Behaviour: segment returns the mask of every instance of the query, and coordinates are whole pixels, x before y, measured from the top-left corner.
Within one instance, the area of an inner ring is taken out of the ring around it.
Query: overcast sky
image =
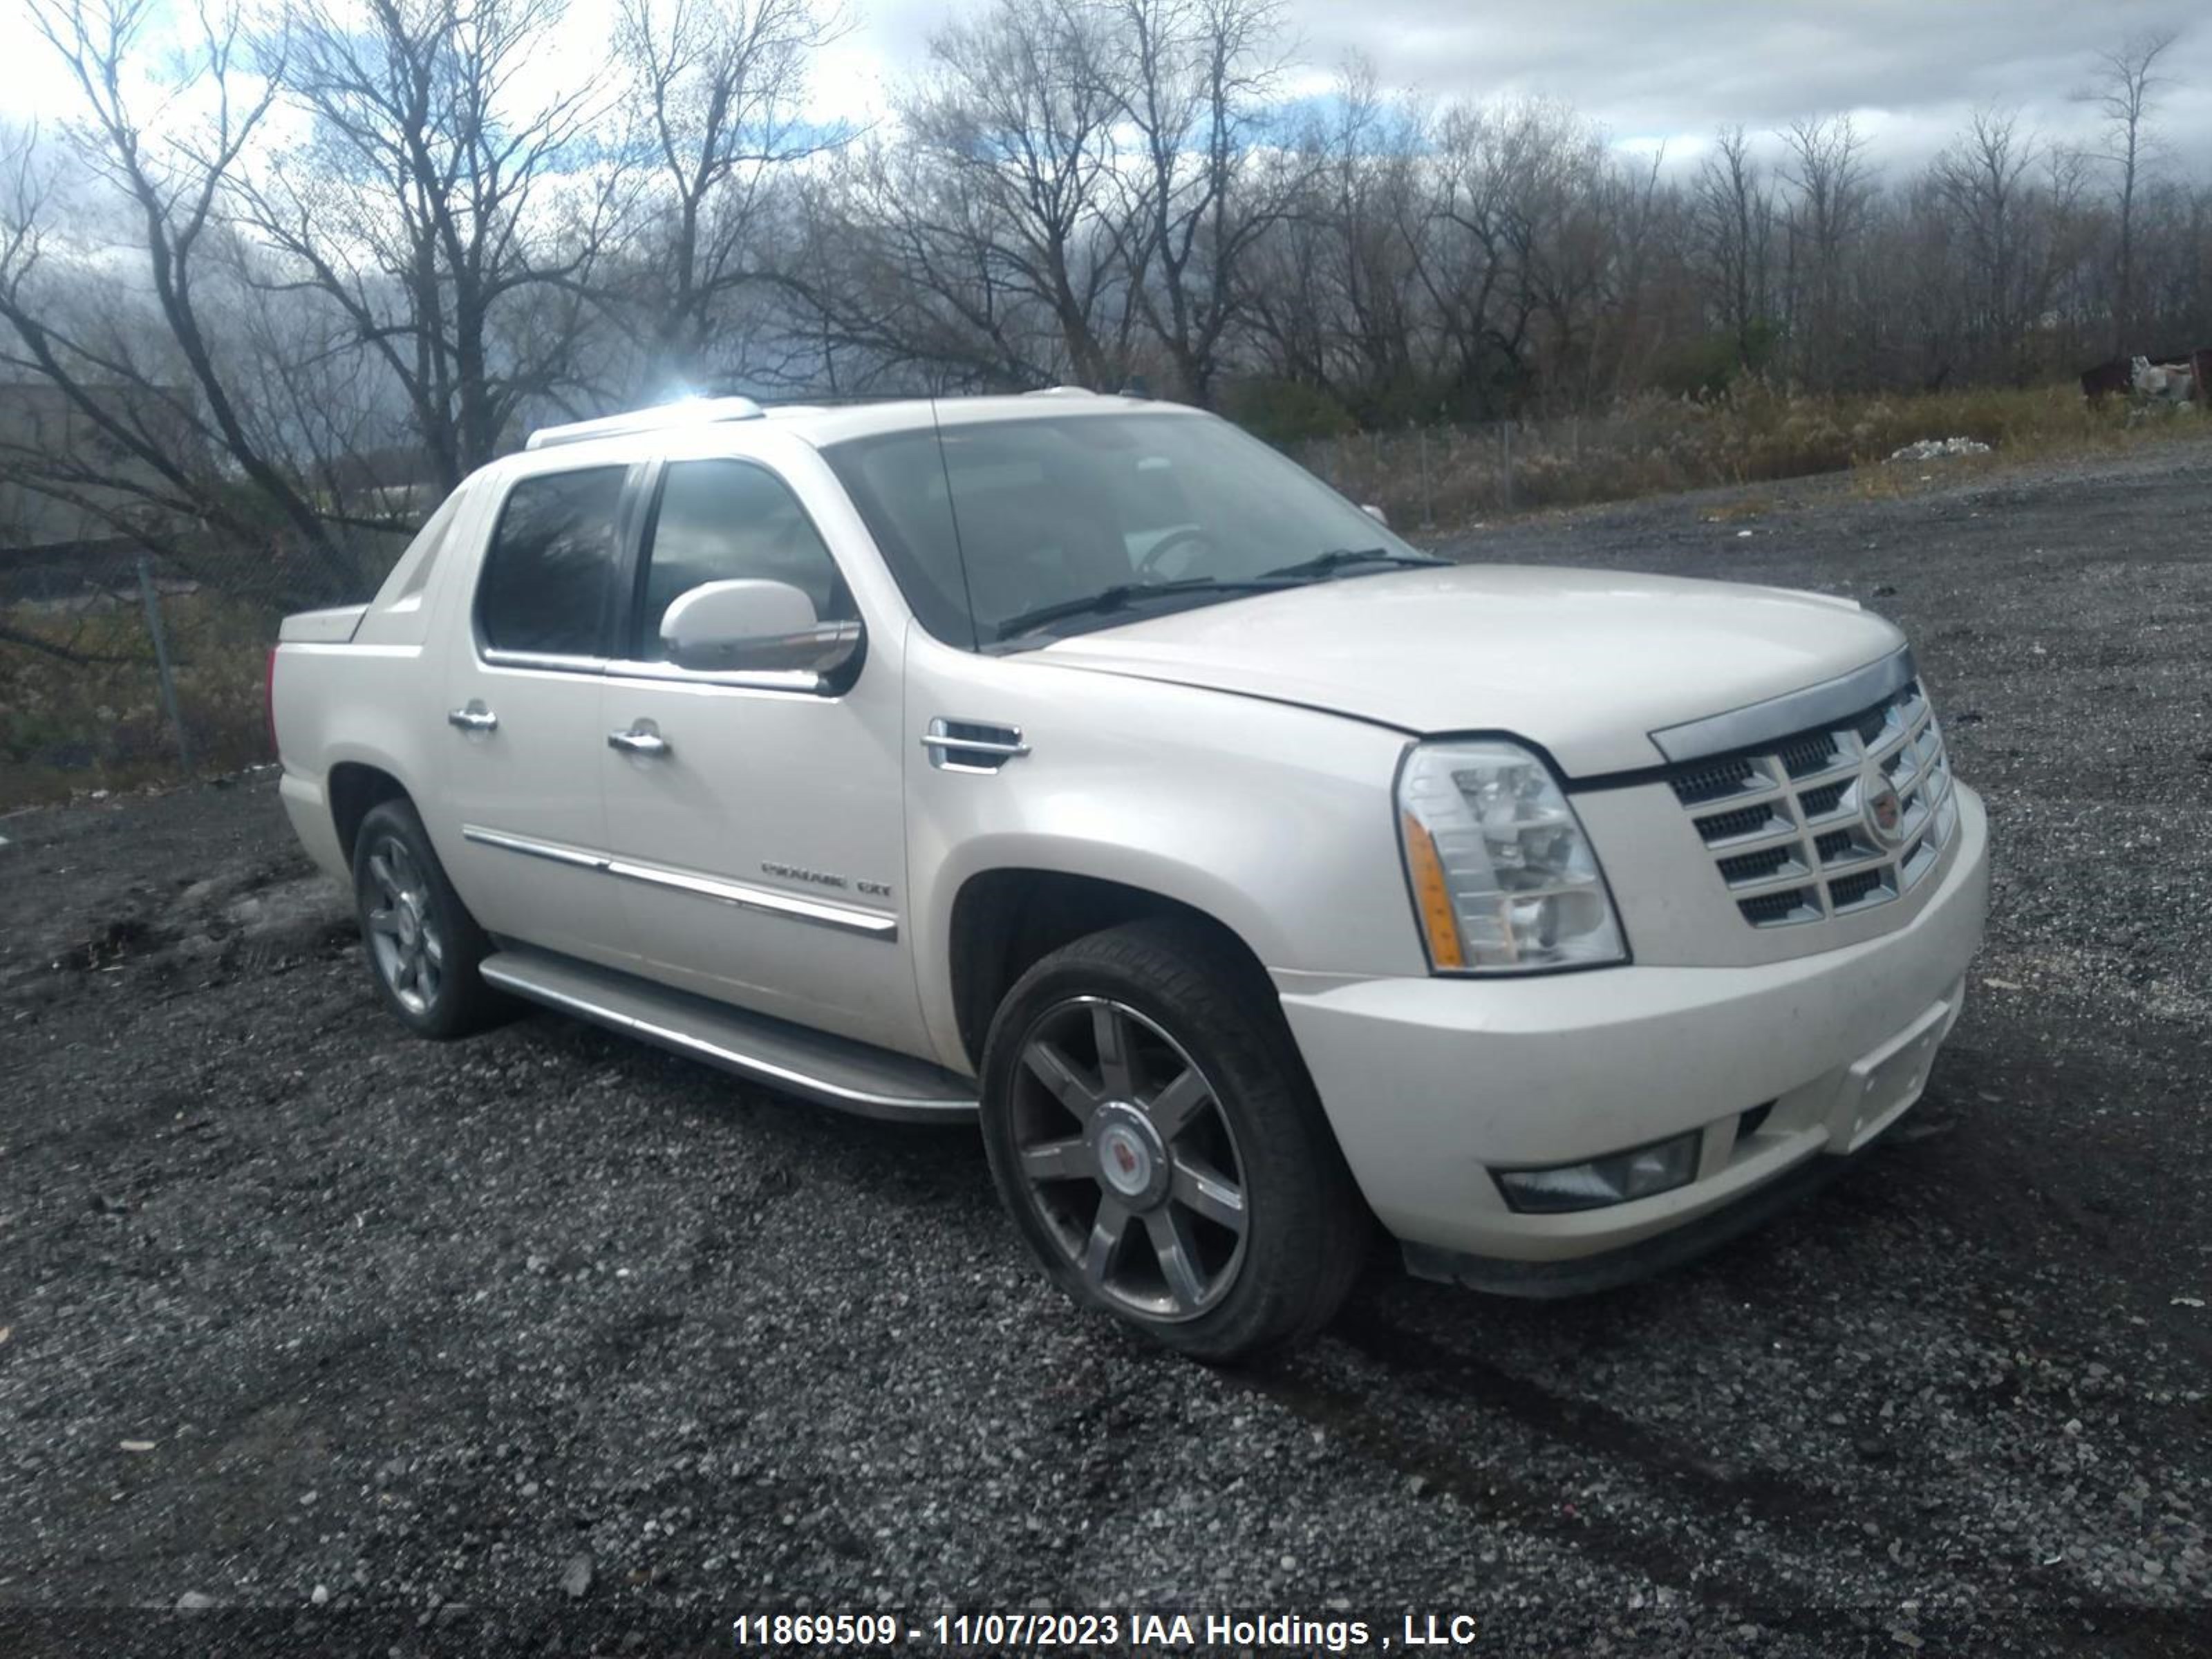
[[[2117,46],[2132,33],[2163,27],[2184,31],[2163,66],[2171,78],[2158,118],[2173,159],[2200,178],[2212,173],[2212,4],[2203,0],[1286,0],[1310,74],[1296,90],[1318,92],[1350,52],[1366,54],[1385,83],[1437,97],[1540,93],[1565,98],[1627,146],[1666,145],[1672,158],[1688,160],[1719,123],[1767,130],[1796,117],[1849,109],[1871,138],[1876,159],[1899,167],[1917,164],[1949,138],[1978,104],[2010,104],[2053,137],[2085,139],[2091,116],[2068,95],[2085,84],[2099,51]],[[849,0],[842,9],[855,23],[817,73],[814,114],[822,118],[866,118],[887,82],[922,60],[928,35],[950,12],[974,9],[969,0]],[[19,0],[0,0],[0,112],[52,116],[66,95],[46,48],[30,35]],[[571,0],[571,21],[542,57],[545,65],[603,62],[611,0]]]
[[[1978,104],[2010,104],[2055,136],[2084,137],[2090,116],[2068,96],[2083,85],[2099,53],[2146,29],[2179,29],[2183,36],[2163,62],[2174,83],[2164,92],[2160,125],[2199,177],[2212,173],[2212,4],[2203,0],[1288,0],[1288,11],[1317,88],[1351,52],[1367,55],[1384,85],[1414,88],[1431,97],[1540,93],[1565,98],[1626,144],[1667,143],[1671,153],[1686,157],[1722,123],[1767,130],[1803,115],[1854,111],[1883,161],[1914,165],[1945,143]],[[842,106],[887,67],[917,61],[947,8],[940,0],[873,0],[825,92],[828,107]]]

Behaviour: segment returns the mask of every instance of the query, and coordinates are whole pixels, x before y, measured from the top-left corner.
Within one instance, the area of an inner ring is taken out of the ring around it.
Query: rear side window
[[[702,584],[738,579],[769,579],[796,586],[807,594],[820,621],[848,620],[857,612],[820,534],[787,483],[758,465],[727,459],[672,463],[666,467],[647,556],[636,649],[639,661],[665,658],[659,629],[664,613],[676,599]]]
[[[478,582],[477,616],[484,642],[495,650],[556,655],[599,655],[617,562],[617,514],[625,477],[624,468],[607,467],[528,477],[516,483],[506,501]]]

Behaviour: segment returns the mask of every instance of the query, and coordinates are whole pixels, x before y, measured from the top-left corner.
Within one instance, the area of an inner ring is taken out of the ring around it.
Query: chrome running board
[[[482,979],[497,988],[699,1060],[775,1089],[859,1115],[885,1120],[956,1122],[972,1121],[977,1110],[974,1082],[920,1060],[743,1010],[621,972],[524,946],[504,944],[480,966]]]

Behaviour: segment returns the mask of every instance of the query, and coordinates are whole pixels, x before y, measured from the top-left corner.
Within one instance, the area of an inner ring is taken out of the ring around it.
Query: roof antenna
[[[980,620],[977,616],[964,551],[964,544],[960,530],[957,502],[945,450],[943,429],[938,413],[936,397],[931,392],[928,400],[941,471],[945,482],[947,509],[969,619],[973,648],[981,651]]]

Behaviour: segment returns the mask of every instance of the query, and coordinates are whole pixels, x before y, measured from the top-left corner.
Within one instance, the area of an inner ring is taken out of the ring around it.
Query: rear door
[[[629,620],[605,679],[607,729],[650,737],[647,747],[603,750],[599,757],[619,889],[647,973],[666,982],[883,1046],[927,1055],[904,917],[900,617],[866,615],[817,524],[843,504],[836,483],[811,452],[795,445],[770,460],[715,456],[668,460],[651,485]],[[822,621],[860,619],[868,630],[863,661],[851,683],[818,689],[811,675],[694,673],[666,662],[659,635],[661,616],[678,596],[704,582],[767,578],[800,588]]]
[[[617,611],[630,467],[605,465],[532,472],[514,479],[500,505],[465,615],[449,623],[444,770],[435,839],[458,890],[482,924],[491,933],[600,963],[629,966],[636,961],[616,884],[603,871],[607,829],[599,787],[607,726],[602,714],[608,635]]]

